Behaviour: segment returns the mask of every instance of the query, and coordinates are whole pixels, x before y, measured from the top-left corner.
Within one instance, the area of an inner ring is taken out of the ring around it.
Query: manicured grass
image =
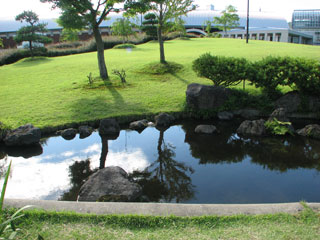
[[[298,215],[281,214],[249,216],[245,215],[229,216],[181,217],[170,216],[166,217],[143,216],[99,215],[87,215],[71,213],[41,212],[33,210],[27,212],[19,226],[23,230],[18,235],[18,239],[37,239],[38,233],[45,239],[83,239],[87,240],[106,239],[161,239],[165,240],[170,239],[275,239],[310,239],[315,240],[320,239],[320,215],[307,208]]]
[[[213,54],[247,58],[251,60],[257,60],[268,55],[293,56],[311,58],[320,60],[320,48],[316,46],[308,46],[292,44],[257,41],[251,41],[247,45],[244,40],[232,39],[191,39],[190,41],[176,40],[165,42],[166,60],[183,65],[183,69],[175,74],[155,75],[148,75],[141,71],[145,65],[159,60],[158,44],[154,42],[140,45],[130,51],[123,49],[113,49],[105,51],[107,65],[112,82],[105,84],[98,79],[89,87],[87,75],[91,72],[94,77],[98,76],[97,60],[96,53],[88,53],[62,57],[25,59],[13,64],[0,67],[0,121],[11,127],[16,127],[26,123],[31,123],[38,127],[55,126],[76,122],[82,122],[110,117],[150,114],[162,112],[170,112],[183,111],[185,104],[185,92],[188,84],[195,82],[212,85],[210,80],[198,78],[191,68],[193,60],[205,52],[209,52]],[[120,84],[120,79],[116,76],[111,74],[111,69],[125,69],[128,83],[125,87]],[[252,86],[247,86],[248,91],[255,92]]]

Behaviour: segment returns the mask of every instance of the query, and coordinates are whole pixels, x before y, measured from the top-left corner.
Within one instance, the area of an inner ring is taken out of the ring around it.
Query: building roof
[[[250,13],[250,28],[289,28],[287,21],[283,17],[279,16],[272,15],[261,12],[257,12],[255,13]],[[205,25],[205,21],[209,20],[212,21],[214,17],[218,17],[221,16],[220,11],[206,10],[194,10],[196,11],[189,12],[187,16],[183,16],[182,18],[185,22],[185,25],[191,27],[200,27]],[[0,20],[0,32],[13,32],[17,31],[21,27],[27,25],[26,23],[22,23],[14,20]],[[118,18],[122,17],[122,13],[109,13],[109,20],[105,21],[101,24],[102,27],[106,27],[111,26],[114,21]],[[48,23],[47,28],[50,29],[61,29],[61,27],[56,23],[55,19],[41,19],[40,22]],[[246,24],[246,13],[242,12],[238,12],[238,13],[240,19],[239,23],[241,28],[245,28]],[[134,22],[140,25],[140,20],[141,16],[138,14],[137,18],[132,20]]]

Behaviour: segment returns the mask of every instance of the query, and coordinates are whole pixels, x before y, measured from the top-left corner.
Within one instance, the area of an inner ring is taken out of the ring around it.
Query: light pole
[[[249,0],[247,0],[247,20],[246,35],[246,43],[248,43],[249,39]]]

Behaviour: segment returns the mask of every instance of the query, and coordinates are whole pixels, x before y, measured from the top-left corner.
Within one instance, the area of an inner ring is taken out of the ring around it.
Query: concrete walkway
[[[162,203],[126,203],[104,202],[74,202],[60,201],[38,200],[6,199],[5,198],[4,205],[6,207],[11,207],[20,208],[27,205],[32,205],[40,209],[56,211],[70,211],[80,213],[105,214],[126,214],[145,215],[166,216],[170,215],[181,216],[192,216],[215,215],[228,215],[245,214],[254,215],[259,214],[288,213],[293,214],[298,213],[303,210],[303,206],[299,203],[262,204],[184,204]],[[320,203],[307,203],[307,205],[316,211],[320,211]]]

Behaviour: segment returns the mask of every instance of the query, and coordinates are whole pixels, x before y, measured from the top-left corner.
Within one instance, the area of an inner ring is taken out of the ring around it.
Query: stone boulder
[[[77,134],[77,130],[72,128],[70,128],[68,129],[62,130],[60,134],[61,134],[62,137],[66,140],[73,140],[71,139],[75,138],[76,134]]]
[[[166,128],[171,126],[169,125],[172,125],[175,119],[174,118],[174,117],[166,113],[160,113],[159,115],[155,116],[155,126],[159,128]]]
[[[99,130],[99,134],[101,135],[105,135],[118,136],[120,132],[120,127],[118,123],[115,119],[104,119],[100,121]]]
[[[320,139],[320,125],[316,124],[310,124],[301,129],[297,130],[297,134],[302,136],[309,137],[317,139]]]
[[[193,84],[188,85],[186,93],[186,99],[187,105],[195,109],[206,110],[210,110],[215,109],[223,105],[229,98],[232,94],[231,90],[227,88],[214,86],[210,86],[193,83]]]
[[[27,124],[18,128],[7,132],[6,137],[5,135],[4,141],[7,146],[21,146],[39,144],[41,136],[41,131],[40,129],[35,127],[31,124]]]
[[[301,99],[299,94],[298,91],[292,91],[285,94],[285,95],[276,100],[275,104],[274,104],[276,108],[282,108],[288,113],[297,112],[301,104]]]
[[[197,133],[208,134],[212,134],[217,132],[217,128],[213,125],[199,125],[195,128],[195,132]]]
[[[141,120],[133,122],[130,123],[129,128],[133,130],[142,131],[147,127],[148,127],[148,121],[146,119],[142,119],[144,120]]]
[[[299,110],[305,112],[311,112],[315,113],[320,111],[320,97],[318,96],[309,96],[301,97],[298,91],[292,91],[287,93],[283,96],[276,100],[275,104],[274,104],[276,108],[284,108],[287,113],[292,113],[299,112]]]
[[[290,121],[287,116],[287,112],[286,112],[285,108],[279,108],[275,110],[274,110],[268,119],[272,121],[275,117],[278,121],[284,122],[288,122]]]
[[[82,186],[79,193],[78,201],[96,201],[100,200],[109,201],[134,201],[142,194],[142,190],[141,186],[128,180],[128,175],[123,169],[119,167],[114,166],[102,169],[91,175],[89,178]]]
[[[250,136],[262,136],[266,134],[266,129],[264,123],[265,125],[265,120],[261,119],[260,120],[256,120],[250,121],[251,120],[246,120],[243,122],[241,124],[237,130],[237,132],[239,135]]]
[[[220,120],[229,120],[233,119],[234,115],[232,112],[222,111],[224,112],[219,112],[217,115]]]
[[[92,134],[93,130],[93,128],[88,126],[81,126],[78,128],[80,140],[81,139],[83,139],[90,136]]]

